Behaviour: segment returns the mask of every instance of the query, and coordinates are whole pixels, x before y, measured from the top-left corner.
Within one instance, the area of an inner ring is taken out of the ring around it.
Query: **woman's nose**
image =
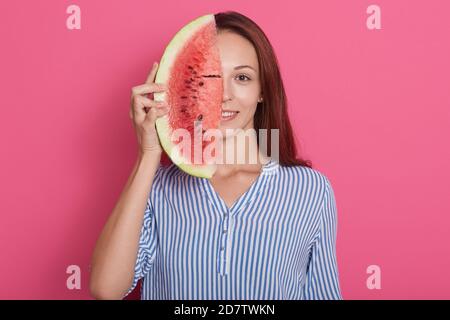
[[[232,95],[230,88],[230,86],[227,79],[225,77],[223,80],[223,102],[225,102],[231,99]]]

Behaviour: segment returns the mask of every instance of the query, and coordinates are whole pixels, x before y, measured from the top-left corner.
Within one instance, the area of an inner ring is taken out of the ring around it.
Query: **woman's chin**
[[[229,127],[219,127],[219,129],[221,133],[223,138],[226,139],[234,137],[241,131],[244,129],[240,128],[232,127],[231,126]]]

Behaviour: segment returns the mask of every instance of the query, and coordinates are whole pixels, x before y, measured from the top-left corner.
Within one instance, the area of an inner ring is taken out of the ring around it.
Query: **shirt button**
[[[226,233],[228,231],[225,229],[223,229],[223,233]]]

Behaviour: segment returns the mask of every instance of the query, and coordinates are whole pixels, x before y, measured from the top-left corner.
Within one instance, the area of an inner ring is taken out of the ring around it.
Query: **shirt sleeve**
[[[154,210],[149,196],[144,214],[143,223],[141,229],[139,242],[137,255],[135,265],[134,276],[132,284],[130,288],[124,296],[125,297],[131,293],[137,285],[138,281],[146,275],[152,266],[157,240],[154,219]],[[155,184],[162,168],[161,164],[156,171],[153,184]],[[152,192],[156,191],[155,190],[152,185]]]
[[[339,275],[336,256],[337,217],[337,209],[333,190],[329,181],[326,177],[326,190],[323,203],[320,220],[320,228],[311,249],[309,263],[307,269],[305,282],[302,293],[303,299],[310,300],[343,300],[339,283]]]

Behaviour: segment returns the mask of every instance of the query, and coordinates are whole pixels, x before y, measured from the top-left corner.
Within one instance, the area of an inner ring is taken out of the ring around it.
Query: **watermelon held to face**
[[[166,84],[168,90],[154,94],[154,101],[166,101],[170,108],[166,115],[156,120],[156,128],[161,145],[174,164],[187,173],[194,176],[206,178],[211,178],[217,168],[213,162],[205,160],[203,153],[206,147],[212,142],[202,138],[202,133],[210,129],[218,129],[220,124],[223,93],[223,83],[219,49],[216,45],[217,33],[214,15],[210,14],[197,18],[186,25],[175,35],[166,48],[161,59],[156,77],[155,82]],[[184,133],[189,133],[190,140],[189,151],[185,148],[182,153],[179,141],[175,141],[173,131],[182,129]],[[196,133],[200,138],[200,144],[195,137]]]

